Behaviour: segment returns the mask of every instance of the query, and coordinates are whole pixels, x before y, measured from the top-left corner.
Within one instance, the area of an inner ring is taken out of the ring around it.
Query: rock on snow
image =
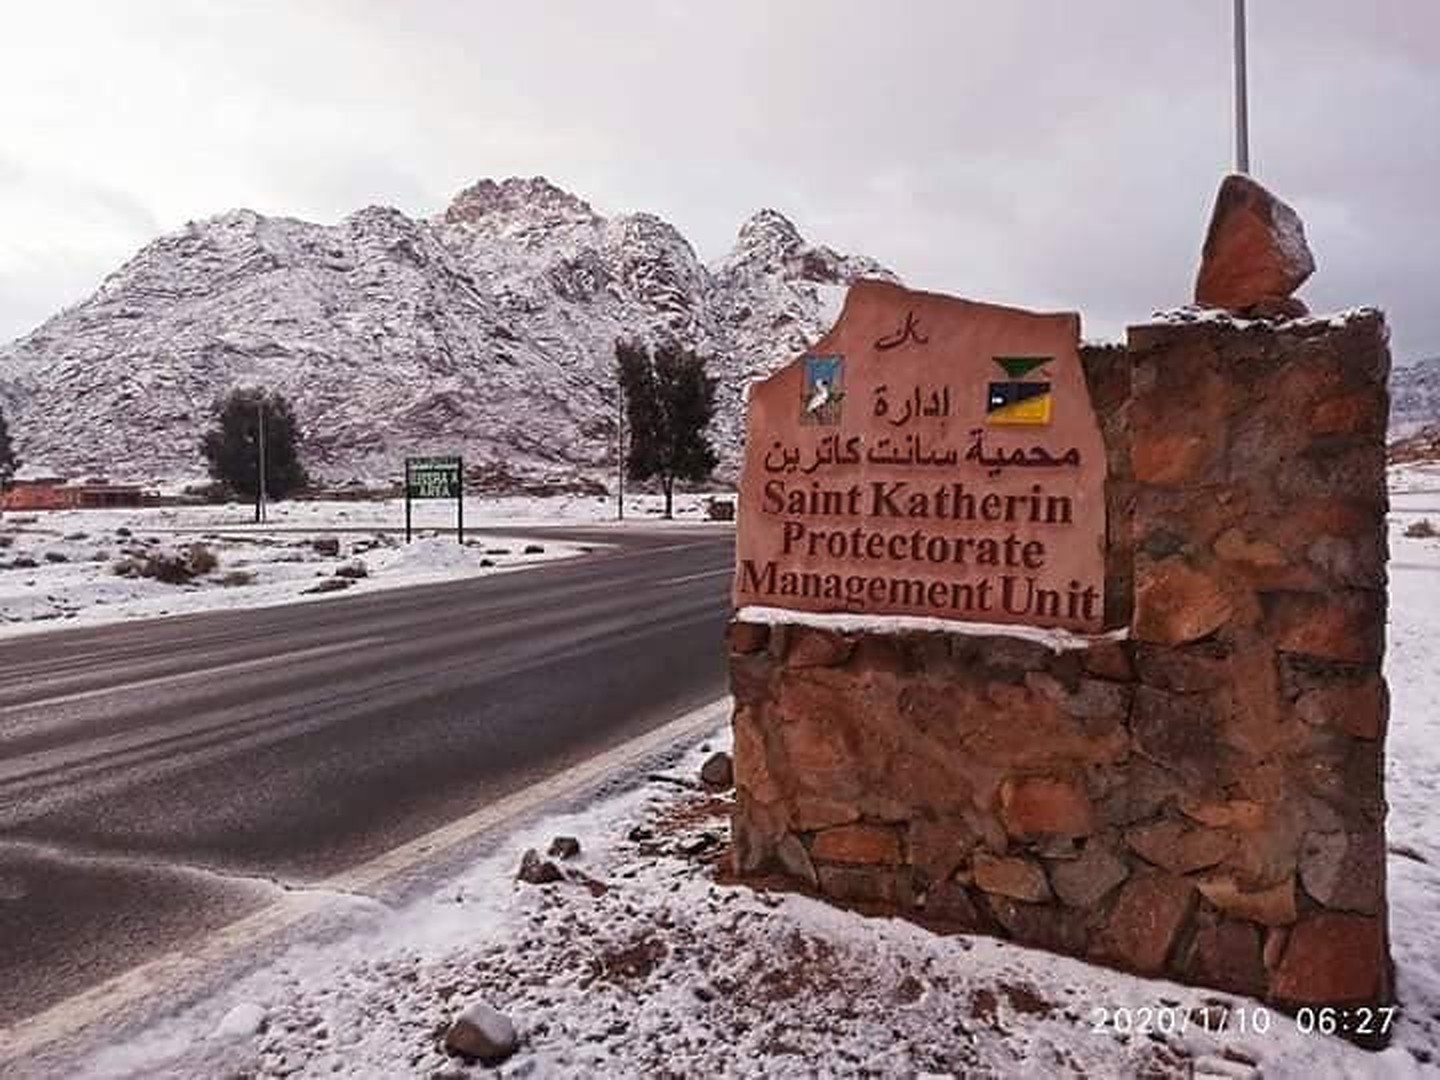
[[[445,1035],[445,1046],[448,1051],[489,1063],[500,1062],[515,1052],[518,1040],[515,1027],[508,1017],[482,1001],[477,1001],[468,1006],[452,1024]]]

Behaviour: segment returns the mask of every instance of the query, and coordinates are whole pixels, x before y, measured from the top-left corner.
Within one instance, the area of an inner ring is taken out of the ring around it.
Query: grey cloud
[[[16,152],[85,175],[97,143],[105,144],[104,184],[151,211],[158,231],[236,203],[329,221],[372,201],[427,214],[481,175],[544,174],[608,211],[651,209],[678,224],[706,258],[723,253],[740,222],[759,206],[777,206],[815,240],[879,257],[917,285],[1039,307],[1077,306],[1091,334],[1117,335],[1126,323],[1188,299],[1211,198],[1231,159],[1228,2],[917,0],[889,7],[849,1],[597,4],[566,0],[530,5],[346,2],[300,5],[272,2],[241,5],[152,4],[122,18],[92,7],[96,27],[64,35],[71,81],[22,103],[16,95],[44,74],[28,51],[60,32],[53,19],[10,15],[22,51],[0,68],[0,121],[23,134]],[[1254,156],[1257,175],[1303,214],[1320,269],[1303,294],[1319,309],[1377,302],[1390,310],[1397,356],[1440,354],[1440,306],[1431,301],[1440,237],[1440,9],[1428,0],[1261,0],[1250,5]],[[55,308],[128,255],[113,232],[72,256]],[[26,330],[8,302],[0,307],[0,337]],[[25,250],[46,232],[46,214],[28,214]],[[46,213],[69,212],[59,196]]]

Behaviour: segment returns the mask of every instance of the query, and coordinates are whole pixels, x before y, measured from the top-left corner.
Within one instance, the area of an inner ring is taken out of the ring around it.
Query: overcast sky
[[[809,239],[878,258],[915,286],[1040,308],[1079,308],[1089,337],[1109,336],[1155,309],[1187,302],[1214,188],[1232,161],[1230,0],[871,0],[472,2],[52,1],[7,5],[0,17],[0,342],[91,292],[103,276],[157,234],[238,205],[330,223],[371,202],[428,216],[475,178],[543,174],[606,213],[651,210],[676,224],[706,260],[724,253],[741,221],[762,205],[783,210]],[[1389,310],[1397,359],[1440,354],[1440,2],[1431,0],[1250,0],[1252,172],[1301,212],[1319,268],[1301,294],[1320,311],[1374,302]]]

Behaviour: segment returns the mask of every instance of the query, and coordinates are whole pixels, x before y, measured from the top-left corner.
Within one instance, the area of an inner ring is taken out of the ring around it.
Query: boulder
[[[321,594],[342,591],[353,585],[353,579],[342,577],[324,578],[307,589],[302,590],[302,594]]]
[[[581,851],[581,845],[577,838],[570,836],[558,836],[553,838],[547,854],[552,858],[558,858],[563,860],[578,857]]]
[[[340,554],[340,542],[338,538],[326,537],[313,539],[311,545],[314,551],[321,556],[336,557]]]
[[[478,1001],[469,1005],[451,1024],[445,1034],[444,1045],[447,1052],[478,1060],[487,1064],[496,1064],[513,1055],[518,1043],[518,1037],[514,1026],[509,1018],[484,1002]]]
[[[729,754],[717,751],[704,761],[700,773],[701,782],[708,788],[724,790],[732,787],[734,783],[733,763]]]
[[[564,880],[564,874],[558,865],[551,861],[543,859],[535,849],[528,849],[522,857],[521,865],[517,873],[517,879],[528,884],[542,885]]]
[[[1256,315],[1282,314],[1299,309],[1283,303],[1316,269],[1298,214],[1253,179],[1240,175],[1229,175],[1222,181],[1204,244],[1202,259],[1195,287],[1196,304]]]
[[[214,1030],[214,1037],[221,1039],[235,1039],[253,1036],[261,1033],[265,1030],[268,1019],[266,1009],[255,1002],[242,1002],[232,1007],[221,1019]]]

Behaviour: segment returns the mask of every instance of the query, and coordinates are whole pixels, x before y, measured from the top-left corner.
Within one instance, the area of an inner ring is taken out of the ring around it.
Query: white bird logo
[[[812,394],[805,408],[805,413],[816,413],[831,400],[831,393],[829,384],[824,378],[815,380]]]

